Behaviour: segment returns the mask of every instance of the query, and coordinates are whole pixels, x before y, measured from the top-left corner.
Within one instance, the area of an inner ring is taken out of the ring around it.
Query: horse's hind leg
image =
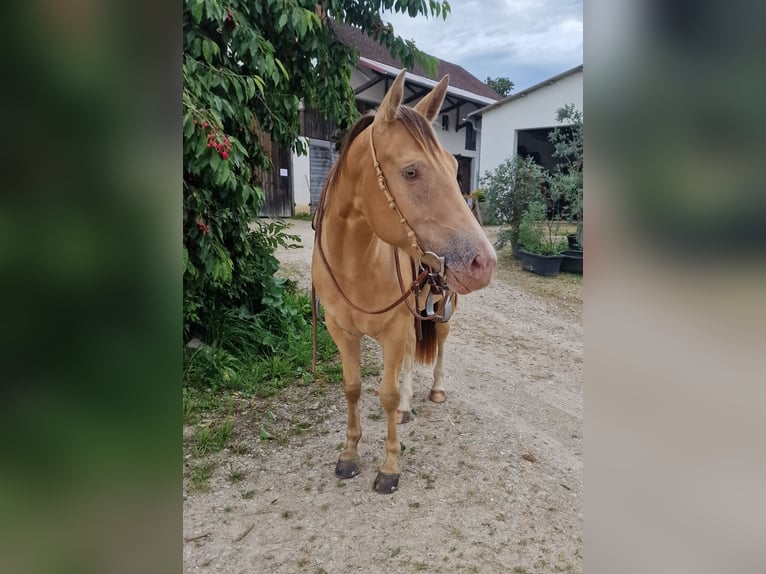
[[[437,343],[437,355],[436,364],[433,372],[434,380],[432,388],[429,397],[432,402],[439,403],[445,402],[446,398],[446,393],[444,385],[444,370],[443,363],[445,343],[450,330],[450,325],[447,321],[446,323],[436,323]]]
[[[350,333],[337,326],[328,314],[326,321],[327,327],[339,350],[342,361],[344,390],[347,402],[347,426],[346,441],[335,468],[335,475],[339,478],[347,479],[352,478],[359,474],[360,468],[357,447],[362,434],[359,405],[361,386],[360,360],[361,356],[361,336]]]
[[[413,330],[409,339],[404,358],[402,372],[402,378],[400,390],[400,404],[397,412],[396,419],[397,424],[406,423],[410,421],[412,417],[411,410],[411,401],[413,394],[413,371],[415,348],[415,334]]]
[[[385,444],[386,455],[373,484],[374,490],[379,493],[392,493],[398,487],[399,477],[399,464],[400,444],[397,431],[396,414],[400,403],[399,376],[407,347],[408,336],[406,328],[409,327],[409,314],[401,329],[389,329],[380,341],[383,352],[384,370],[379,394],[381,405],[387,415],[387,434]]]

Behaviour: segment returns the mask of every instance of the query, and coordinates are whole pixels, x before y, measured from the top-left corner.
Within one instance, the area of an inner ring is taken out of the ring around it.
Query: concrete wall
[[[573,103],[578,110],[583,111],[583,72],[579,71],[552,84],[547,85],[524,96],[510,101],[485,113],[481,120],[481,141],[480,170],[482,174],[487,171],[491,171],[507,158],[516,154],[518,130],[537,128],[553,128],[561,125],[556,122],[556,110],[566,104]]]

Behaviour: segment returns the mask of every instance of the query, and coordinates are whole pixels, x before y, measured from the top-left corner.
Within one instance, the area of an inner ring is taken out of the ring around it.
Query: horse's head
[[[449,286],[459,293],[467,293],[484,287],[489,283],[496,260],[495,252],[462,196],[457,180],[457,160],[441,146],[431,126],[440,111],[448,86],[447,75],[412,109],[401,105],[405,72],[401,71],[379,107],[371,126],[374,151],[388,187],[398,209],[415,235],[421,249],[445,257],[447,269],[446,279]],[[385,241],[406,250],[413,256],[417,254],[396,210],[390,207],[376,180],[373,189],[367,189],[363,196],[365,214],[374,232]],[[369,155],[365,163],[369,165]]]

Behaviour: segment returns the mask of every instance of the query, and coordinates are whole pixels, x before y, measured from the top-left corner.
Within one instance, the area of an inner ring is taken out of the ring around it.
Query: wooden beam
[[[375,78],[371,79],[355,89],[353,94],[357,95],[365,91],[371,87],[375,85],[381,81],[386,77],[382,75],[380,75]]]
[[[448,113],[454,109],[458,108],[463,104],[459,103],[455,103],[445,108],[442,108],[440,112],[442,114]]]
[[[414,92],[413,94],[402,100],[401,104],[407,104],[416,99],[420,98],[424,96],[431,91],[429,90],[431,89],[424,89],[418,92]]]

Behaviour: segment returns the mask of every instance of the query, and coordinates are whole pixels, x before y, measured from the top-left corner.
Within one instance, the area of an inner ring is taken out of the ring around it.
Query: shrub
[[[528,252],[543,255],[557,255],[568,248],[567,240],[559,237],[561,222],[559,217],[547,218],[547,205],[539,199],[530,203],[522,216],[519,228],[518,240],[521,248]]]
[[[535,163],[531,158],[517,156],[513,159],[508,158],[492,172],[486,172],[481,180],[481,187],[486,194],[488,207],[487,214],[488,222],[508,224],[509,228],[501,229],[496,247],[500,249],[508,242],[518,242],[519,227],[522,215],[529,202],[539,197],[541,189],[545,182],[545,172],[543,168]]]

